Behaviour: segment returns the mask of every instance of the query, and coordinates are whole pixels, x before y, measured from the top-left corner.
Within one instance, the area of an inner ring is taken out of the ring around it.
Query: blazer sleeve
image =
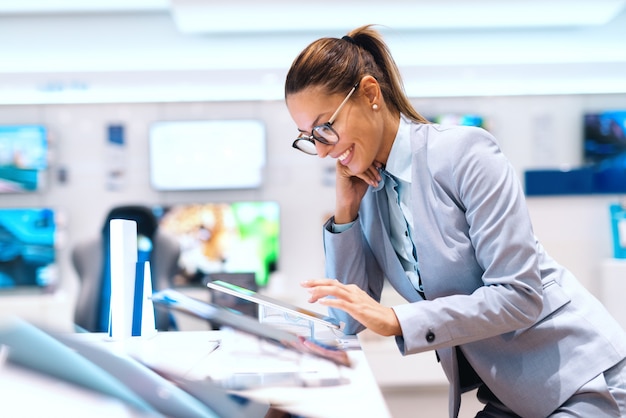
[[[396,339],[402,352],[407,354],[469,343],[528,327],[536,321],[543,307],[541,274],[538,264],[538,245],[533,233],[521,186],[512,167],[491,135],[482,129],[466,128],[432,134],[426,151],[416,153],[414,164],[420,172],[412,178],[422,193],[414,198],[416,208],[416,223],[420,222],[418,253],[428,298],[426,302],[395,306],[394,310],[400,322],[404,334]]]
[[[363,236],[362,227],[358,219],[351,227],[341,233],[332,233],[332,228],[334,217],[328,220],[324,226],[323,237],[325,255],[326,277],[336,279],[345,284],[354,284],[364,290],[375,300],[380,301],[384,282],[384,275],[381,268],[375,260],[370,248]],[[340,309],[329,308],[329,313],[335,318],[344,323],[343,332],[347,334],[355,334],[363,330],[364,326]]]

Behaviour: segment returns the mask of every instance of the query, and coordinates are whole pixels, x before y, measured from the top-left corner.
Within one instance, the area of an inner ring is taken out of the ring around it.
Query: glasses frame
[[[313,149],[316,150],[315,141],[319,142],[326,145],[333,145],[339,142],[340,139],[338,134],[332,127],[333,123],[344,106],[357,89],[361,81],[355,83],[347,95],[326,123],[319,125],[317,125],[312,128],[311,135],[307,135],[302,133],[296,138],[292,144],[292,147],[310,155],[317,155],[317,150],[313,153],[307,151],[299,146],[300,141],[307,141],[313,144]],[[320,136],[315,133],[323,129],[328,129],[334,134],[337,139],[335,142],[331,142]]]

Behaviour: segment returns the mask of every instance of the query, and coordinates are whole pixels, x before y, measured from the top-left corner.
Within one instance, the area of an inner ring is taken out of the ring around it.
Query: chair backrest
[[[108,270],[109,260],[109,222],[113,219],[127,219],[136,221],[138,235],[142,235],[150,240],[152,247],[149,259],[151,264],[152,282],[153,290],[160,290],[173,286],[174,277],[178,271],[178,262],[180,254],[180,248],[178,241],[159,230],[157,220],[150,208],[135,205],[115,207],[109,212],[102,227],[101,236],[78,244],[72,250],[72,262],[80,280],[80,288],[74,312],[74,323],[88,332],[106,332],[105,326],[106,322],[101,316],[103,304],[109,300],[107,281],[110,274]],[[155,310],[156,325],[158,330],[167,330],[172,328],[172,322],[169,313],[163,310]]]

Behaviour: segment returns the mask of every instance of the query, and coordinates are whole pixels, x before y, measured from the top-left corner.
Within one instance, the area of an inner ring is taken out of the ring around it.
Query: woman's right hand
[[[355,220],[357,216],[360,203],[369,186],[377,187],[381,178],[379,171],[381,164],[374,162],[365,172],[355,175],[344,165],[337,161],[336,168],[336,199],[335,224],[343,224],[351,222]]]
[[[398,336],[402,335],[402,329],[394,310],[390,307],[384,306],[375,300],[362,289],[354,284],[345,284],[333,279],[314,279],[301,282],[301,286],[307,288],[311,296],[308,301],[311,303],[319,303],[325,306],[340,309],[346,312],[354,319],[372,331],[383,336]]]

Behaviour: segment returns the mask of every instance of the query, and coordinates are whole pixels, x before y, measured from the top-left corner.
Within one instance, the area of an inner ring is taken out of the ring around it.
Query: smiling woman
[[[322,38],[308,45],[295,59],[284,82],[287,108],[300,133],[294,148],[306,143],[305,153],[336,159],[335,213],[324,225],[323,233],[327,278],[306,280],[300,284],[310,292],[309,302],[324,304],[335,319],[345,324],[345,333],[358,333],[366,328],[382,336],[393,336],[403,356],[435,349],[450,384],[451,417],[458,416],[461,393],[478,388],[477,397],[485,406],[476,417],[621,416],[626,415],[626,333],[607,311],[577,280],[573,274],[550,257],[534,235],[520,182],[494,136],[480,127],[430,123],[413,108],[404,91],[400,73],[380,33],[366,25],[341,38]],[[385,282],[389,282],[407,302],[390,307],[380,304]]]

